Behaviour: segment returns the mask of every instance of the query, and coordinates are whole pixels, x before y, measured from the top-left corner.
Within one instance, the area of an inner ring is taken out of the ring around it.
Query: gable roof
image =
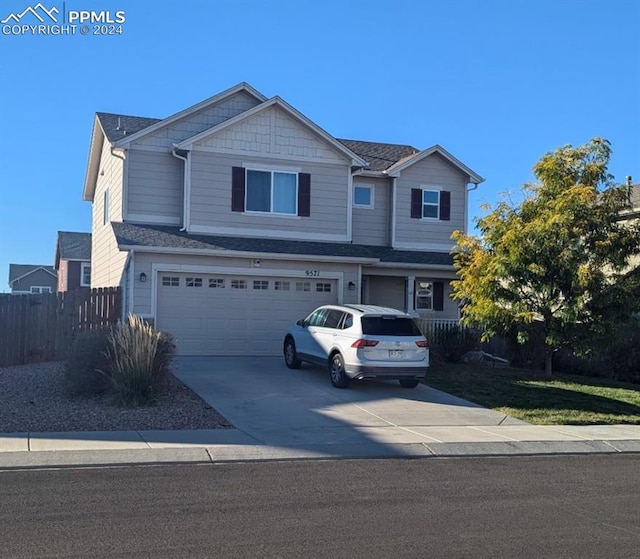
[[[132,116],[115,114],[111,113],[97,112],[96,116],[108,141],[113,144],[120,140],[146,129],[154,124],[161,122],[161,119]]]
[[[274,239],[191,234],[181,231],[179,227],[147,225],[113,222],[112,227],[120,250],[169,249],[178,249],[182,251],[230,251],[246,253],[259,253],[302,256],[354,260],[371,264],[388,263],[438,266],[453,267],[453,258],[451,254],[442,252],[412,251],[398,250],[382,246],[373,246],[348,243],[338,243],[284,240]]]
[[[380,172],[386,170],[394,164],[403,159],[412,155],[417,154],[419,150],[409,145],[403,145],[344,139],[337,139],[337,140],[362,158],[368,162],[368,169]]]
[[[437,144],[433,146],[399,161],[385,170],[386,173],[391,176],[395,176],[403,170],[433,154],[438,154],[460,171],[468,177],[468,181],[477,184],[484,182],[484,178],[476,173],[440,146]]]
[[[120,147],[125,146],[145,135],[152,133],[181,119],[203,109],[237,93],[243,91],[252,96],[261,103],[268,99],[246,82],[242,82],[234,86],[198,103],[176,113],[164,119],[152,123],[140,130],[132,134],[128,134],[115,143]]]
[[[43,270],[51,275],[55,278],[57,275],[55,268],[53,266],[45,265],[16,264],[15,264],[9,264],[9,284],[10,286],[15,282],[39,270]]]
[[[276,96],[268,100],[221,123],[214,127],[188,138],[177,144],[177,148],[182,150],[184,149],[188,150],[192,148],[194,144],[223,130],[247,119],[274,106],[277,106],[290,116],[328,143],[336,150],[352,160],[352,165],[362,166],[366,166],[366,161],[321,128],[278,96]]]
[[[68,260],[91,261],[91,234],[80,232],[69,232],[59,231],[57,239],[55,263],[56,270],[58,269],[60,260]]]

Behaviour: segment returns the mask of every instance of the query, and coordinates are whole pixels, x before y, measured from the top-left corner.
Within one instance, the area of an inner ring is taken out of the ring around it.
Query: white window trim
[[[375,204],[374,199],[375,189],[373,185],[367,184],[354,184],[353,187],[354,194],[353,199],[353,205],[355,208],[368,209],[374,209]],[[357,188],[365,188],[369,190],[370,194],[370,204],[360,204],[356,203],[355,190]]]
[[[421,311],[428,312],[433,311],[434,303],[434,282],[420,279],[416,279],[414,285],[414,309],[417,311]],[[430,308],[420,307],[418,305],[419,291],[418,284],[421,283],[431,283],[431,297],[430,295],[431,303]]]
[[[258,167],[252,166],[250,167],[245,167],[245,204],[244,213],[249,214],[265,216],[265,215],[277,217],[295,218],[299,218],[298,214],[299,182],[299,173],[294,171],[274,168],[269,168],[269,166],[262,166]],[[270,207],[274,208],[274,173],[289,174],[294,175],[295,179],[295,205],[294,212],[290,213],[276,212],[272,210],[268,211],[252,210],[248,210],[246,206],[248,197],[248,172],[251,171],[270,173],[271,178],[270,197]]]
[[[425,185],[420,186],[422,192],[421,215],[421,219],[431,221],[438,221],[440,218],[440,194],[441,190],[435,189],[433,187],[429,187]],[[437,193],[438,197],[437,203],[425,203],[424,198],[424,192],[432,192]],[[424,205],[436,206],[437,214],[435,217],[424,217]]]
[[[82,264],[81,262],[80,277],[80,283],[81,287],[90,287],[91,283],[85,283],[84,278],[84,272],[86,268],[89,268],[89,276],[91,279],[91,264],[89,263],[83,262]]]
[[[52,293],[53,289],[49,286],[41,286],[33,285],[31,286],[30,287],[30,291],[27,293],[33,294]],[[38,291],[34,292],[33,289],[38,289]],[[42,291],[43,289],[48,291]]]

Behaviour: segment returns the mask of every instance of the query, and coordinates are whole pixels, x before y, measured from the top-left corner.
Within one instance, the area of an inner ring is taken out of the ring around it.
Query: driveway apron
[[[524,423],[424,385],[411,389],[401,388],[397,382],[352,382],[349,389],[333,389],[325,369],[304,364],[300,370],[289,370],[280,357],[177,357],[173,369],[180,379],[236,427],[250,435],[259,444],[305,447],[332,444],[352,444],[384,445],[439,442],[428,435],[430,428],[452,426],[480,427]]]

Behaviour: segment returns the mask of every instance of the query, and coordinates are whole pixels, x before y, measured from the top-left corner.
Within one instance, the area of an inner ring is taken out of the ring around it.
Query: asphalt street
[[[137,466],[100,468],[0,471],[0,557],[155,557],[501,557],[638,557],[640,550],[640,455],[590,455],[584,456],[430,459],[350,460]]]

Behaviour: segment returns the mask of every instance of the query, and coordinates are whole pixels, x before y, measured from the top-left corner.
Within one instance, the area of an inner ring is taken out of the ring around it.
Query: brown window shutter
[[[311,197],[310,190],[311,186],[310,181],[310,174],[306,173],[298,173],[298,215],[304,217],[310,217],[310,207]]]
[[[236,212],[244,212],[245,200],[245,169],[242,167],[232,167],[232,186],[231,209]]]
[[[423,197],[421,189],[411,188],[411,211],[410,218],[422,218],[422,213]]]
[[[440,191],[440,220],[446,220],[446,221],[450,220],[451,198],[451,193],[448,191]]]
[[[444,282],[433,282],[433,311],[443,311],[444,307]]]

